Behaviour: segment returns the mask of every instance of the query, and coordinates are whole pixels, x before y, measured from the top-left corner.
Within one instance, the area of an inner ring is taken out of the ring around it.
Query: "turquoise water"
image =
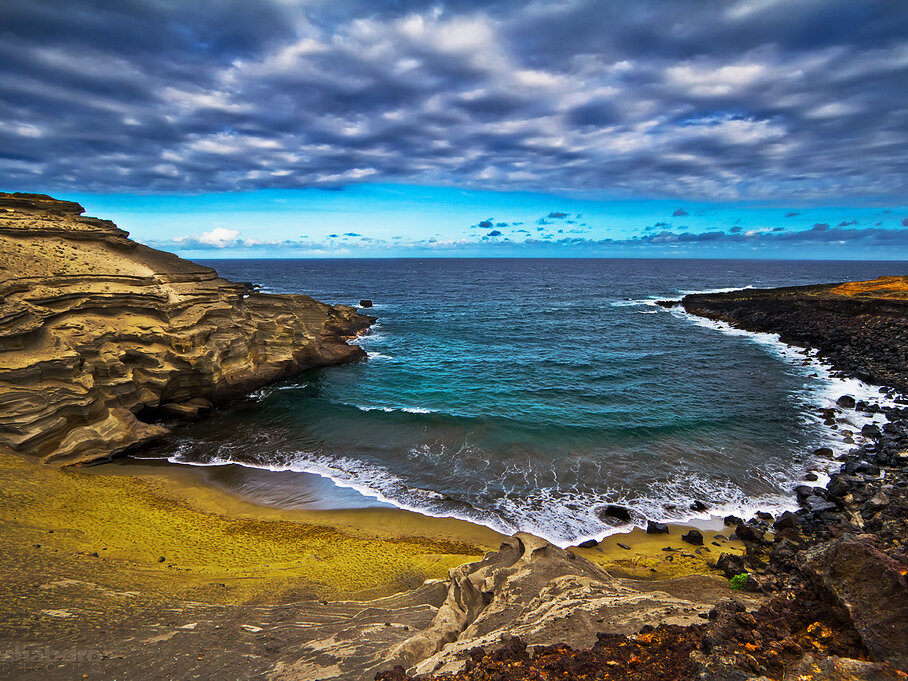
[[[714,514],[750,507],[790,504],[789,488],[813,462],[808,452],[841,437],[821,425],[815,411],[842,393],[815,368],[769,340],[731,334],[652,304],[656,298],[678,298],[686,292],[752,286],[761,287],[859,279],[908,272],[906,263],[596,260],[209,261],[226,278],[254,281],[271,292],[303,292],[328,302],[354,304],[361,298],[372,298],[379,321],[361,341],[370,358],[361,364],[313,371],[263,390],[207,421],[184,428],[154,454],[181,463],[208,464],[213,481],[268,504],[290,507],[333,508],[391,503],[435,515],[455,515],[506,531],[527,530],[564,544],[615,529],[595,513],[604,503],[623,503],[634,509],[636,522],[689,518],[691,500],[702,499]]]

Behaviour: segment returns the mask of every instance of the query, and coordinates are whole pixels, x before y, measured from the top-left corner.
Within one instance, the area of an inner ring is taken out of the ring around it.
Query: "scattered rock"
[[[717,568],[723,572],[727,578],[731,578],[739,574],[746,572],[744,561],[742,555],[722,553],[719,558],[716,564]]]
[[[684,541],[694,545],[703,545],[704,542],[702,533],[696,529],[691,529],[690,531],[680,537]]]
[[[762,543],[764,540],[764,533],[759,529],[745,523],[741,523],[735,528],[735,533],[738,538],[746,542],[748,541]]]
[[[836,403],[839,406],[843,408],[853,409],[856,405],[855,398],[849,395],[844,395],[839,397]]]
[[[658,523],[650,520],[647,523],[646,532],[650,534],[665,534],[669,533],[669,529],[667,525],[662,523]]]
[[[789,528],[796,528],[796,515],[786,510],[773,524],[773,528],[776,530],[781,530]]]
[[[599,545],[599,541],[593,539],[589,539],[579,543],[578,546],[580,548],[588,549],[597,547]]]

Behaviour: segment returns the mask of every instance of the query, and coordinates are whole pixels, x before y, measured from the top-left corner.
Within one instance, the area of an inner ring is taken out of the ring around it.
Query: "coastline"
[[[110,458],[136,446],[124,424],[147,429],[150,440],[165,435],[177,421],[204,417],[231,391],[218,343],[195,345],[186,339],[207,339],[244,306],[263,304],[231,355],[259,386],[304,367],[356,360],[367,353],[346,343],[375,320],[344,306],[328,307],[303,296],[261,298],[207,270],[191,270],[188,307],[174,308],[180,351],[204,363],[207,378],[198,384],[168,363],[154,390],[142,390],[149,377],[131,352],[92,354],[104,333],[85,344],[89,365],[120,392],[87,381],[103,409],[60,424],[75,429],[64,440],[74,456],[61,460],[47,443],[30,449],[16,446],[18,430],[40,435],[48,416],[40,407],[47,387],[38,380],[28,383],[24,411],[6,434],[17,453],[0,443],[0,518],[6,540],[0,559],[0,666],[28,673],[21,678],[64,678],[90,670],[79,661],[111,660],[91,670],[143,678],[187,678],[217,665],[236,678],[369,680],[395,663],[420,673],[456,672],[475,646],[492,648],[513,639],[527,644],[593,650],[604,640],[645,643],[655,626],[665,651],[688,645],[690,669],[718,668],[715,681],[731,668],[778,678],[803,650],[908,666],[908,653],[897,646],[908,605],[902,605],[908,513],[908,410],[894,392],[841,381],[843,374],[904,378],[908,278],[770,291],[756,289],[686,296],[680,304],[697,301],[695,324],[754,339],[796,369],[785,388],[773,403],[783,411],[798,405],[798,414],[836,441],[812,451],[809,439],[790,439],[791,469],[750,462],[744,476],[767,474],[766,485],[715,492],[699,483],[626,501],[593,494],[571,512],[582,522],[598,517],[593,538],[569,517],[544,509],[553,520],[542,533],[565,539],[557,544],[525,531],[508,536],[475,522],[359,500],[352,489],[389,502],[367,474],[363,480],[335,480],[332,468],[283,473],[265,466],[224,468]],[[79,217],[81,206],[71,205],[62,215],[65,239],[85,238],[98,249],[125,248],[162,263],[159,286],[171,286],[169,269],[197,267],[135,246],[110,225]],[[257,327],[276,333],[268,306],[286,304],[311,316],[312,325],[280,347],[291,360],[259,356]],[[131,343],[132,289],[124,285],[121,302],[100,321],[88,316],[91,329],[105,331],[108,318],[118,318],[118,342]],[[66,663],[30,669],[31,654],[51,645]],[[843,367],[827,342],[842,330],[854,334]],[[12,238],[40,251],[31,223],[13,224]],[[763,494],[790,486],[797,492],[767,513]],[[316,508],[304,505],[331,485],[353,488]],[[231,417],[226,410],[199,431],[214,442]],[[202,334],[194,311],[215,313],[220,321]],[[39,368],[45,360],[20,347],[16,357]],[[17,367],[10,364],[11,392],[22,391]],[[260,493],[276,476],[291,476],[270,494]],[[818,340],[797,350],[798,332]],[[57,214],[28,204],[50,223]],[[817,296],[824,300],[820,316],[810,309]],[[752,637],[766,625],[766,646]],[[861,298],[837,307],[836,296]],[[42,310],[57,328],[57,311]],[[895,595],[877,605],[879,590]],[[765,324],[764,310],[782,317]],[[212,309],[211,291],[224,298]]]

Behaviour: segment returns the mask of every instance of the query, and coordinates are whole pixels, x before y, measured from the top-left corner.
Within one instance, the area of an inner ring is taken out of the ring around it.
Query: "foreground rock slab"
[[[305,369],[354,361],[366,357],[362,349],[346,343],[375,321],[347,306],[331,306],[302,295],[268,295],[256,293],[251,286],[222,279],[213,270],[137,243],[110,221],[84,217],[82,205],[32,194],[0,194],[0,443],[58,466],[98,460],[168,433],[156,417],[195,418],[215,405]]]
[[[459,567],[451,572],[446,598],[430,626],[398,646],[391,654],[390,661],[417,673],[445,673],[460,670],[474,647],[490,646],[517,637],[531,645],[561,642],[575,647],[588,648],[596,642],[598,633],[632,634],[645,626],[657,624],[684,626],[704,621],[698,615],[710,610],[709,585],[698,585],[704,599],[687,600],[659,590],[643,590],[640,583],[614,578],[591,562],[528,534],[519,533],[502,545],[499,551],[487,554],[483,561]],[[709,577],[696,578],[709,583]]]

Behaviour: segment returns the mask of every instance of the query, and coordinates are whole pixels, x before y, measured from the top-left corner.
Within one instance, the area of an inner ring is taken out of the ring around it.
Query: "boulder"
[[[631,514],[630,510],[622,506],[610,504],[603,508],[599,509],[597,513],[601,519],[616,519],[625,522],[629,522],[631,519]]]
[[[363,299],[359,301],[359,307],[362,308],[372,308],[373,306],[373,301],[369,299]]]
[[[742,523],[736,526],[735,533],[738,538],[744,541],[748,541],[762,543],[764,540],[764,533],[759,529],[744,523]]]
[[[796,527],[797,523],[797,516],[789,511],[786,511],[773,523],[773,527],[776,531]]]
[[[745,564],[742,556],[735,554],[722,553],[716,564],[717,568],[724,573],[726,577],[730,579],[739,574],[746,572]]]
[[[830,591],[845,607],[864,644],[876,660],[888,662],[901,671],[908,672],[908,580],[897,562],[860,537],[847,535],[807,551],[803,570]]]
[[[704,542],[702,533],[698,530],[693,527],[688,533],[681,535],[681,539],[686,542],[695,545],[703,545]]]
[[[839,407],[850,409],[855,408],[856,404],[855,398],[849,395],[844,395],[839,397],[836,403]]]
[[[579,543],[578,546],[580,548],[588,549],[597,547],[599,545],[599,541],[593,539],[589,539]]]
[[[646,532],[650,534],[656,534],[669,533],[669,529],[667,525],[662,523],[658,523],[650,520],[647,523]]]
[[[861,429],[861,435],[865,437],[872,438],[877,438],[881,436],[881,431],[879,427],[875,424],[865,424]]]

